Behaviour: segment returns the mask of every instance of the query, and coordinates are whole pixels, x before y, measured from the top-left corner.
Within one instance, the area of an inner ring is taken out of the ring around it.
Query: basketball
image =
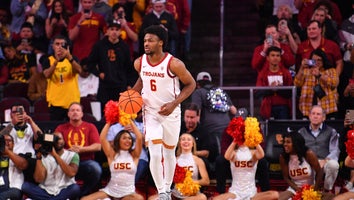
[[[141,110],[143,102],[142,99],[141,95],[137,92],[134,90],[130,89],[120,94],[119,103],[118,101],[119,108],[128,114],[135,114],[139,112]]]

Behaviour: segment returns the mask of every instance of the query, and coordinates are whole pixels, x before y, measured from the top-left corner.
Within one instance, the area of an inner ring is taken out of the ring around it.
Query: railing
[[[250,109],[249,107],[250,115],[253,116],[254,116],[254,90],[291,90],[292,92],[292,119],[295,120],[296,118],[296,87],[294,86],[266,86],[262,87],[250,86],[242,86],[238,87],[232,86],[223,86],[225,87],[220,87],[224,90],[237,90],[235,91],[244,90],[249,90],[250,100]]]

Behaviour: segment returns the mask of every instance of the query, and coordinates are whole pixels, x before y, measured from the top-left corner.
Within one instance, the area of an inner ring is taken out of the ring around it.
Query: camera
[[[49,131],[48,133],[38,133],[38,137],[37,142],[39,144],[41,144],[41,147],[37,150],[44,156],[46,156],[51,152],[54,145],[54,144],[58,142],[59,139],[60,138]]]
[[[310,66],[314,66],[316,63],[316,61],[312,59],[309,59],[307,62],[308,65]]]
[[[269,45],[273,45],[273,39],[272,35],[267,35],[266,37],[266,41]]]

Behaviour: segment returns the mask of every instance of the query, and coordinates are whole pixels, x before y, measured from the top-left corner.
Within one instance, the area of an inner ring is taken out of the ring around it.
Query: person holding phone
[[[82,71],[81,67],[79,63],[74,57],[71,53],[69,48],[67,39],[64,36],[58,35],[54,37],[53,46],[54,54],[49,56],[43,63],[43,72],[48,81],[47,84],[47,89],[46,96],[50,112],[50,120],[63,120],[67,119],[67,115],[68,109],[71,103],[80,101],[80,93],[78,83],[78,74]]]
[[[294,81],[294,85],[301,88],[301,94],[299,102],[299,108],[303,116],[305,117],[309,116],[310,110],[313,105],[317,105],[321,106],[324,110],[328,118],[337,117],[337,99],[338,95],[337,91],[337,87],[339,83],[339,79],[335,67],[332,66],[328,60],[326,53],[321,49],[316,49],[311,52],[310,59],[303,59],[299,70],[295,77]]]
[[[73,43],[73,54],[77,56],[79,60],[89,56],[91,50],[93,46],[96,42],[100,40],[101,33],[102,33],[107,29],[107,25],[103,16],[99,14],[92,11],[92,8],[94,4],[94,0],[79,0],[82,6],[82,10],[76,14],[71,17],[70,18],[68,26],[68,34],[69,38]]]

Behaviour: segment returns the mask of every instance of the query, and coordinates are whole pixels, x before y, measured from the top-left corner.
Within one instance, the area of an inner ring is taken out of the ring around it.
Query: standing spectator
[[[82,104],[73,101],[69,107],[68,114],[69,122],[60,125],[55,129],[55,133],[56,132],[62,133],[65,143],[65,148],[71,151],[78,153],[80,157],[79,169],[76,175],[76,179],[83,180],[83,185],[81,189],[80,196],[81,197],[88,194],[92,191],[99,181],[101,176],[102,171],[101,167],[95,160],[95,152],[101,151],[101,145],[100,143],[98,130],[94,124],[86,122],[82,120],[83,114]]]
[[[54,138],[53,146],[51,150],[48,155],[43,155],[40,151],[36,154],[37,160],[35,170],[33,175],[36,182],[41,183],[37,185],[33,183],[25,182],[22,188],[23,192],[30,198],[35,199],[55,199],[59,200],[66,199],[75,199],[79,197],[80,187],[76,184],[75,180],[75,176],[77,173],[80,159],[79,155],[75,152],[64,149],[65,142],[62,133],[54,133]]]
[[[199,72],[196,79],[199,88],[194,91],[191,96],[191,102],[196,104],[200,109],[200,122],[203,126],[206,131],[205,134],[209,134],[213,139],[213,140],[217,141],[216,146],[210,147],[218,150],[219,153],[220,149],[220,142],[221,136],[224,130],[229,124],[230,118],[229,114],[234,115],[236,114],[236,107],[232,103],[231,99],[227,94],[227,104],[230,109],[224,112],[211,110],[210,106],[211,101],[207,100],[207,93],[212,89],[216,87],[212,84],[212,80],[211,75],[207,72]]]
[[[142,149],[142,145],[143,136],[139,130],[131,120],[131,124],[128,125],[136,137],[135,144],[131,134],[128,130],[120,130],[114,138],[113,145],[107,140],[107,136],[110,126],[109,122],[105,124],[100,135],[100,141],[101,141],[103,150],[107,158],[111,174],[111,178],[106,187],[97,192],[83,198],[81,200],[94,200],[108,198],[126,199],[143,200],[143,198],[140,194],[136,193],[135,186],[135,176],[137,172],[138,165],[139,159]]]
[[[322,49],[326,54],[327,58],[332,66],[335,66],[337,73],[338,77],[341,73],[343,69],[343,62],[341,53],[338,45],[334,42],[323,37],[322,34],[322,27],[320,22],[315,20],[311,20],[307,28],[307,35],[308,39],[302,42],[298,47],[298,49],[296,55],[296,69],[299,70],[299,68],[303,59],[309,59],[310,57],[311,52],[316,49]]]
[[[93,3],[94,5],[94,0],[80,0],[82,7],[82,11],[70,17],[68,28],[69,39],[73,42],[73,54],[79,58],[79,60],[89,56],[94,44],[100,39],[100,34],[104,32],[106,28],[106,23],[103,17],[99,14],[92,11]]]
[[[88,65],[88,58],[85,58],[81,60],[80,64],[82,68],[82,70],[80,74],[79,75],[78,80],[80,93],[80,97],[91,97],[94,99],[96,99],[99,83],[99,78],[93,74],[89,72]]]
[[[50,40],[48,50],[48,54],[53,54],[52,44],[53,42],[53,38],[57,35],[62,35],[66,37],[68,37],[67,27],[69,22],[69,15],[65,6],[64,2],[61,0],[54,0],[51,7],[50,13],[48,17],[45,22],[46,37]]]
[[[152,11],[144,16],[142,25],[139,34],[139,39],[140,53],[141,55],[144,51],[144,29],[152,25],[159,25],[165,29],[167,31],[168,35],[168,44],[165,45],[165,49],[167,47],[168,52],[175,56],[176,56],[176,43],[178,40],[178,29],[176,21],[173,15],[166,11],[166,0],[152,0]]]
[[[339,153],[340,153],[338,143],[339,145],[339,135],[336,130],[329,126],[324,123],[326,116],[325,110],[319,106],[316,105],[311,108],[309,116],[310,124],[306,127],[302,127],[298,132],[304,137],[305,141],[305,145],[315,152],[319,160],[320,165],[323,170],[325,175],[324,184],[324,189],[327,191],[331,191],[332,189],[338,174],[339,165],[338,161]]]
[[[33,25],[28,22],[24,22],[21,27],[19,35],[20,36],[16,39],[12,38],[12,42],[17,51],[18,52],[24,55],[30,56],[35,58],[36,59],[37,54],[42,54],[46,52],[47,52],[47,43],[45,39],[41,39],[37,38],[34,34]]]
[[[150,171],[159,194],[159,198],[166,199],[171,199],[170,191],[176,164],[175,150],[178,140],[178,136],[180,131],[181,119],[181,115],[180,104],[192,93],[195,88],[195,82],[189,71],[186,68],[183,62],[163,50],[167,43],[167,31],[159,25],[154,25],[145,29],[144,44],[145,54],[135,60],[134,65],[140,76],[132,89],[142,93],[144,108],[145,140],[148,145],[150,156]],[[180,90],[179,80],[183,83],[184,87]],[[163,156],[164,162],[160,162]]]
[[[67,110],[69,106],[72,102],[80,102],[80,93],[78,83],[78,74],[82,71],[80,64],[74,58],[69,49],[69,46],[66,38],[58,34],[53,41],[53,46],[54,54],[49,56],[47,60],[43,64],[44,72],[43,70],[44,75],[47,79],[47,87],[46,96],[48,104],[50,108],[50,120],[62,120],[66,119]]]
[[[281,49],[277,47],[270,47],[267,51],[267,60],[269,64],[268,68],[265,68],[258,74],[256,86],[291,86],[293,81],[291,75],[288,70],[284,68],[281,64]],[[263,97],[262,100],[260,111],[261,116],[265,119],[270,119],[268,118],[273,117],[276,119],[289,119],[290,117],[291,104],[290,95],[289,91],[281,90],[263,90],[257,91],[257,95]]]
[[[45,31],[44,30],[44,24],[45,20],[47,17],[47,10],[45,4],[45,2],[40,0],[26,0],[22,1],[11,1],[10,9],[12,14],[11,30],[12,32],[12,39],[17,39],[21,28],[21,26],[24,22],[28,22],[32,24],[34,27],[34,35],[35,35],[40,38],[40,37],[44,36]]]
[[[101,102],[102,112],[106,103],[110,100],[119,100],[119,94],[124,91],[129,87],[133,86],[134,82],[136,81],[137,75],[133,68],[129,51],[129,47],[119,38],[121,31],[121,25],[112,19],[109,25],[107,32],[107,37],[105,37],[101,40],[96,43],[93,48],[88,59],[88,67],[91,73],[100,78],[99,79],[99,85],[97,95],[97,99]]]
[[[106,0],[94,0],[94,4],[92,8],[92,11],[101,15],[102,15],[106,22],[108,23],[111,18],[112,12],[112,7],[108,5],[105,1]]]
[[[338,43],[337,25],[335,21],[328,17],[329,16],[327,12],[328,12],[327,10],[321,7],[318,7],[314,12],[313,17],[312,15],[312,20],[316,20],[320,22],[322,27],[323,27],[322,35],[326,38]]]
[[[136,46],[138,39],[138,35],[137,33],[135,24],[131,22],[127,21],[126,14],[126,7],[122,4],[118,3],[113,6],[112,11],[113,20],[114,20],[121,25],[120,32],[120,39],[121,39],[128,45],[130,50],[130,54],[132,58],[136,58],[136,56],[138,53],[134,46]]]
[[[14,138],[10,135],[6,134],[1,136],[5,143],[4,151],[0,153],[1,166],[0,170],[2,182],[0,186],[0,200],[15,199],[22,199],[22,192],[21,190],[24,179],[23,172],[28,166],[27,159],[23,157],[23,154],[19,155],[13,152],[14,144]]]
[[[294,81],[294,85],[301,88],[301,94],[299,102],[299,108],[303,116],[309,116],[312,105],[317,105],[321,106],[324,110],[328,118],[335,117],[336,119],[338,110],[337,105],[337,101],[338,97],[337,88],[339,81],[336,69],[332,67],[326,56],[325,52],[320,49],[317,49],[311,52],[310,60],[306,59],[303,59],[299,70],[295,77]]]
[[[295,193],[301,189],[305,184],[314,185],[314,190],[319,191],[323,175],[318,159],[315,153],[305,145],[305,140],[300,133],[287,133],[283,136],[284,140],[283,146],[285,151],[280,155],[279,160],[280,165],[282,172],[283,177],[289,186],[287,190],[279,194],[279,200],[287,200],[293,197]]]
[[[284,18],[280,18],[277,24],[277,27],[279,31],[279,42],[284,44],[289,45],[292,51],[293,55],[295,55],[297,51],[298,46],[301,42],[299,34],[295,32],[292,28],[292,26],[290,23],[290,21]]]
[[[265,30],[265,38],[266,38],[263,43],[255,48],[252,58],[252,63],[251,61],[252,68],[256,70],[259,73],[268,63],[266,57],[266,53],[269,47],[274,46],[278,47],[278,48],[282,49],[282,64],[285,68],[289,68],[291,66],[295,64],[295,59],[290,47],[288,45],[279,42],[279,34],[276,26],[274,25],[268,25]]]

